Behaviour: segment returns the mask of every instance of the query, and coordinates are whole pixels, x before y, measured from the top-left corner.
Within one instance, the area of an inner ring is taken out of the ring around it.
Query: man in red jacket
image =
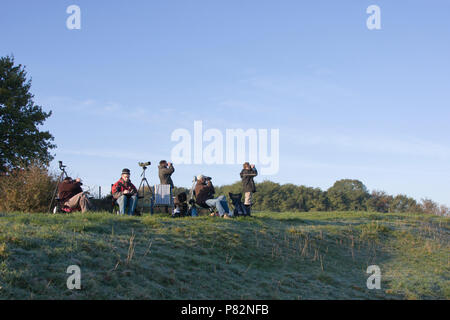
[[[113,185],[112,190],[112,194],[114,198],[117,202],[119,206],[119,214],[125,214],[125,210],[128,206],[128,215],[133,215],[137,204],[137,194],[138,192],[135,186],[131,183],[130,176],[130,169],[123,169],[122,172],[121,178]]]

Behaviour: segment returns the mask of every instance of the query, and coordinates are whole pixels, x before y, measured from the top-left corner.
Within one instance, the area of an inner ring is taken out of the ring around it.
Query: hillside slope
[[[411,214],[385,214],[361,212],[262,213],[250,218],[240,218],[229,220],[207,217],[173,219],[159,215],[140,217],[120,217],[105,213],[62,215],[32,214],[0,214],[0,299],[258,299],[450,299],[449,218]],[[69,291],[66,286],[67,277],[66,268],[71,265],[78,265],[81,269],[82,290]],[[366,270],[369,265],[379,265],[382,275],[381,290],[369,290],[366,286],[367,277]]]

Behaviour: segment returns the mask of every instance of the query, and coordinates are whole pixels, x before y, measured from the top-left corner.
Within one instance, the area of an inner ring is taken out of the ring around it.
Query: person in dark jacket
[[[172,215],[172,217],[183,217],[187,215],[188,211],[187,196],[186,192],[182,192],[175,197],[174,201],[174,205],[175,209]]]
[[[196,203],[202,207],[208,207],[212,208],[215,207],[218,211],[220,217],[227,218],[231,216],[226,197],[222,195],[215,199],[214,196],[215,190],[210,178],[202,175],[197,176],[197,182],[195,188]],[[216,215],[213,212],[211,215],[212,216]]]
[[[172,163],[169,162],[169,163],[165,160],[161,160],[159,166],[158,165],[158,170],[160,182],[161,184],[165,185],[170,184],[172,189],[174,186],[171,176],[174,172],[175,170]]]
[[[253,163],[251,166],[249,162],[245,162],[243,165],[243,168],[240,174],[240,176],[242,180],[243,187],[243,191],[245,196],[244,205],[246,207],[248,214],[250,214],[252,203],[252,196],[255,191],[256,193],[256,188],[254,180],[254,177],[256,177],[258,173]]]
[[[123,169],[122,172],[121,178],[113,185],[112,189],[112,193],[113,197],[117,202],[119,206],[119,214],[123,215],[125,214],[125,210],[128,206],[128,215],[133,215],[137,205],[137,194],[138,192],[135,186],[131,183],[130,176],[130,169]]]
[[[165,160],[161,160],[158,167],[158,175],[159,173],[160,184],[165,185],[170,185],[173,190],[174,186],[171,176],[174,172],[175,170],[172,163],[168,162]],[[165,206],[165,212],[168,213],[168,206]]]
[[[85,193],[83,193],[81,186],[82,184],[80,178],[73,180],[69,177],[67,177],[58,185],[58,198],[60,199],[60,203],[69,208],[73,210],[80,210],[84,213],[92,208],[91,204]]]

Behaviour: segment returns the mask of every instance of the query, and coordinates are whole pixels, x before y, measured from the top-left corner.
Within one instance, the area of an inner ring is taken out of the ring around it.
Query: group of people
[[[210,177],[206,177],[200,174],[197,178],[197,182],[195,187],[196,203],[202,207],[208,207],[217,209],[217,213],[218,216],[225,218],[230,218],[231,214],[229,209],[227,200],[224,194],[214,199],[215,190]],[[256,189],[253,178],[257,176],[257,171],[254,164],[250,165],[247,161],[243,166],[240,176],[242,180],[244,196],[244,204],[249,214],[252,203],[252,196]],[[217,215],[215,213],[211,213],[211,216]]]
[[[225,218],[230,218],[232,214],[229,209],[226,197],[222,195],[216,198],[214,197],[215,191],[211,178],[201,174],[198,175],[194,191],[196,204],[201,207],[216,209],[217,213],[211,213],[212,216],[216,215]],[[78,178],[75,180],[67,176],[58,187],[58,195],[60,203],[69,210],[79,210],[85,213],[93,208],[86,194],[81,187],[83,182]],[[138,190],[133,184],[130,179],[130,170],[126,168],[122,170],[120,179],[113,185],[111,190],[112,196],[119,206],[119,214],[124,214],[133,215],[137,206],[138,198]],[[252,203],[252,195],[256,190],[255,183],[253,179],[258,174],[254,164],[246,162],[243,166],[240,176],[242,180],[244,196],[244,205],[250,213]],[[174,185],[171,177],[175,170],[173,164],[165,160],[161,160],[158,167],[158,173],[161,185],[170,185],[173,190]]]

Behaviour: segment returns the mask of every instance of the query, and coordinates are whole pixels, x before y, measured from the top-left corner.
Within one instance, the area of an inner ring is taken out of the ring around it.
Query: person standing
[[[158,169],[160,184],[166,184],[171,185],[172,190],[174,187],[173,180],[172,182],[171,176],[174,172],[175,170],[172,163],[168,162],[165,160],[161,160]]]
[[[256,187],[255,184],[254,179],[258,174],[254,164],[250,165],[249,161],[243,164],[243,168],[240,174],[240,176],[242,180],[243,187],[243,191],[245,196],[244,205],[247,211],[247,214],[250,215],[251,213],[252,199],[253,193],[257,192],[256,191]]]
[[[174,185],[171,176],[174,172],[175,170],[172,163],[168,162],[165,160],[161,160],[158,167],[158,172],[161,186],[162,185],[170,185],[171,187],[171,194],[173,191]],[[165,206],[165,212],[168,213],[168,206]]]
[[[125,213],[125,209],[128,208],[127,215],[133,215],[137,205],[137,190],[135,186],[131,183],[130,176],[130,169],[123,169],[122,172],[121,178],[113,185],[112,190],[112,194],[114,198],[117,202],[119,206],[119,214],[124,215]]]

